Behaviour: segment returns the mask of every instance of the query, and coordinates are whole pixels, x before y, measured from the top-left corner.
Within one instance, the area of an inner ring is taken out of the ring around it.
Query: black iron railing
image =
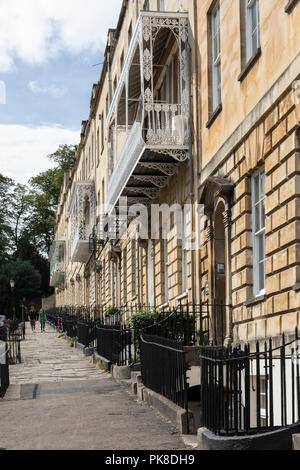
[[[63,320],[63,329],[66,334],[69,338],[76,338],[78,335],[78,324],[77,320],[71,317],[67,316],[65,316]]]
[[[102,357],[108,360],[113,364],[119,364],[120,358],[120,352],[121,348],[120,344],[121,330],[121,325],[107,325],[97,324],[96,327],[97,349],[97,353]]]
[[[22,362],[21,351],[21,343],[22,337],[18,334],[13,333],[8,335],[7,343],[8,347],[8,354],[9,364],[14,365],[18,364]]]
[[[98,354],[112,363],[118,365],[133,365],[139,361],[139,356],[138,339],[134,333],[134,329],[129,325],[104,325],[98,324],[96,327],[97,351]]]
[[[95,322],[90,320],[90,321],[79,320],[77,324],[77,327],[78,335],[77,335],[79,343],[87,348],[91,346],[91,345],[94,341],[96,336],[95,326]]]
[[[300,388],[298,331],[296,330],[295,339],[287,343],[283,334],[280,347],[273,348],[272,339],[265,343],[263,347],[257,341],[255,351],[251,352],[248,344],[242,348],[203,348],[201,354],[201,416],[202,426],[206,427],[216,434],[226,436],[231,435],[254,434],[270,431],[296,423],[300,418]]]
[[[6,344],[5,348],[6,348],[4,352],[1,353],[5,355],[5,361],[3,359],[3,357],[1,357],[0,364],[0,398],[3,398],[9,386],[9,363],[8,348]],[[1,364],[4,362],[6,363]]]
[[[185,354],[182,344],[170,339],[141,333],[140,338],[141,366],[142,380],[144,385],[154,391],[164,396],[179,406],[188,411],[186,370],[187,368]]]
[[[60,330],[65,332],[70,327],[66,324],[70,321],[76,322],[80,321],[87,324],[91,322],[97,322],[98,324],[111,326],[120,325],[125,325],[133,327],[132,321],[132,317],[142,312],[146,314],[152,313],[153,315],[151,322],[153,324],[165,319],[173,312],[173,317],[165,327],[165,329],[161,334],[158,330],[151,333],[166,336],[191,346],[196,344],[205,345],[212,345],[223,344],[225,337],[225,323],[227,311],[231,306],[206,302],[202,302],[201,304],[187,303],[181,301],[175,308],[157,308],[152,306],[140,304],[127,304],[120,307],[110,307],[104,308],[103,306],[89,307],[64,307],[52,309],[47,312],[47,321]],[[68,334],[68,336],[73,336],[75,332],[73,330],[73,334]]]

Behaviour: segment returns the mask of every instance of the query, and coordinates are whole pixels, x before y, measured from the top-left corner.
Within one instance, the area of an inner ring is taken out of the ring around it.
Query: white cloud
[[[46,86],[40,86],[37,81],[30,81],[28,84],[28,88],[35,94],[43,94],[50,95],[55,98],[61,98],[65,96],[68,92],[68,88],[60,88],[53,84]]]
[[[51,162],[46,156],[56,151],[60,144],[77,144],[80,136],[80,130],[76,131],[68,129],[65,129],[58,125],[54,126],[47,125],[36,127],[31,127],[19,125],[0,125],[0,173],[1,173],[23,184],[27,183],[30,178],[51,167]]]
[[[28,64],[38,64],[43,63],[47,60],[55,57],[62,52],[77,54],[89,49],[94,52],[103,50],[107,37],[108,28],[115,27],[120,10],[121,0],[25,0],[0,0],[0,72],[8,72],[14,69],[16,58]]]

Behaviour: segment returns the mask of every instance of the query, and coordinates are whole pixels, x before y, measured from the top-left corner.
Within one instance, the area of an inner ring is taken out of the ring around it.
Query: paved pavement
[[[11,384],[4,400],[0,401],[0,448],[11,450],[172,450],[191,449],[171,424],[167,422],[154,410],[140,402],[121,386],[108,374],[99,370],[79,350],[74,350],[65,339],[59,338],[57,333],[50,326],[46,325],[46,333],[32,333],[27,324],[26,339],[21,345],[23,364],[10,367],[10,378]]]

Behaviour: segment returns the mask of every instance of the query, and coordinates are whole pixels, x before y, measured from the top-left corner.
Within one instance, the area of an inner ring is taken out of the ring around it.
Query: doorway
[[[151,240],[149,240],[147,250],[147,280],[148,290],[148,301],[149,307],[153,307],[154,305],[154,300],[153,279],[153,268],[152,251],[153,245]]]
[[[226,331],[226,257],[225,234],[225,227],[223,214],[225,210],[225,205],[223,201],[220,201],[215,211],[214,232],[214,302],[213,311],[214,333],[214,339],[217,344],[223,344],[225,339]]]

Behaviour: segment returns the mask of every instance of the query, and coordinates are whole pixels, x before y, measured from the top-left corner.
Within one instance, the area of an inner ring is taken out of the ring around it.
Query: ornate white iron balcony
[[[114,207],[126,188],[140,160],[162,163],[169,163],[173,161],[175,165],[189,158],[191,136],[190,131],[190,106],[189,25],[187,13],[153,12],[141,12],[135,28],[119,81],[109,111],[106,123],[108,139],[110,146],[108,169],[109,178],[108,193],[108,204]]]
[[[50,263],[50,286],[57,287],[64,282],[65,278],[65,248],[66,242],[63,240],[58,240],[53,242],[49,255]]]
[[[90,255],[89,250],[89,237],[92,231],[95,221],[95,189],[93,181],[86,181],[84,182],[76,182],[73,189],[69,210],[70,215],[71,233],[71,241],[70,256],[72,262],[86,263]]]

